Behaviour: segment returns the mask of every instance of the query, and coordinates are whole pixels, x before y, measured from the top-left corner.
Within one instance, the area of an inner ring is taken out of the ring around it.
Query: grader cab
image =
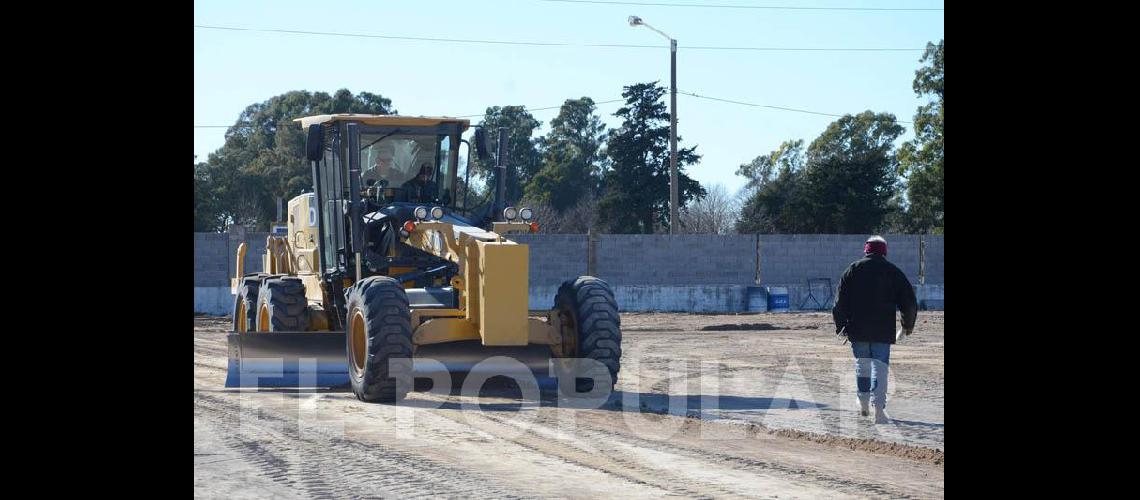
[[[470,127],[467,119],[341,114],[295,119],[306,132],[306,158],[312,167],[313,189],[288,201],[287,235],[269,235],[261,273],[243,273],[244,244],[237,250],[238,274],[231,284],[235,296],[227,387],[350,387],[359,399],[372,402],[396,402],[414,388],[414,379],[481,370],[509,375],[520,370],[552,378],[561,366],[578,391],[612,390],[620,367],[621,344],[620,320],[612,289],[600,279],[583,275],[563,282],[550,309],[532,315],[528,307],[529,246],[510,240],[508,234],[538,230],[531,209],[507,207],[500,188],[494,202],[476,210],[467,206],[466,183],[459,184],[460,144],[484,159],[488,156],[484,134],[477,128],[474,149],[461,136]],[[500,187],[505,169],[497,168]]]

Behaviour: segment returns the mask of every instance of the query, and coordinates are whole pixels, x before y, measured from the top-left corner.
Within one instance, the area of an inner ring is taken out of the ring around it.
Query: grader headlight
[[[523,208],[519,211],[519,215],[524,222],[530,222],[533,218],[533,210],[529,208]]]
[[[518,215],[518,210],[514,207],[505,207],[503,214],[505,219],[509,221],[515,219]]]

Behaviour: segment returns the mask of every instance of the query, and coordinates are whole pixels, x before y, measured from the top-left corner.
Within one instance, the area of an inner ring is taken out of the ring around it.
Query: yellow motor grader
[[[237,249],[237,276],[230,284],[235,295],[227,387],[350,387],[361,401],[394,402],[404,398],[419,377],[489,368],[492,372],[523,367],[538,375],[554,375],[557,366],[569,366],[576,391],[612,390],[620,368],[621,336],[618,306],[608,283],[585,275],[563,282],[550,309],[532,317],[528,308],[529,246],[508,239],[507,234],[538,231],[531,209],[506,206],[504,191],[505,131],[500,131],[496,196],[481,209],[469,209],[465,193],[459,201],[460,144],[484,161],[489,157],[484,129],[475,128],[473,148],[462,136],[470,121],[450,118],[339,114],[295,119],[306,132],[306,158],[312,167],[313,189],[288,201],[287,234],[268,236],[261,273],[244,273],[245,244]]]

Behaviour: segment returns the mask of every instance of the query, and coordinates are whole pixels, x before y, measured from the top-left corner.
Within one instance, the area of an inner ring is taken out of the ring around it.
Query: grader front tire
[[[413,386],[412,360],[413,356],[412,333],[409,302],[403,287],[398,281],[389,277],[377,276],[361,280],[350,289],[347,305],[348,313],[346,320],[346,347],[349,364],[349,377],[353,391],[358,399],[368,402],[393,403],[404,399]]]

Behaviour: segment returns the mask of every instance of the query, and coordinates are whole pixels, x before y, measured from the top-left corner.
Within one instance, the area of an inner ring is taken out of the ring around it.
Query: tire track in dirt
[[[456,408],[460,405],[455,398],[444,396],[431,403],[443,403],[445,407],[415,409],[415,428],[423,428],[435,446],[440,446],[439,442],[456,444],[456,450],[470,450],[469,444],[476,444],[481,452],[492,456],[495,463],[490,468],[484,461],[487,457],[447,453],[443,454],[464,463],[489,470],[509,471],[503,479],[522,491],[531,491],[533,495],[549,498],[588,498],[609,497],[620,491],[620,496],[631,498],[660,498],[666,496],[700,497],[700,492],[664,489],[625,475],[613,473],[613,468],[567,459],[560,453],[551,453],[548,447],[528,441],[520,442],[498,432],[489,432],[486,426],[498,424],[484,421],[475,426],[467,417],[478,419],[477,413]],[[575,442],[574,446],[595,454],[598,450],[590,449],[589,443]],[[375,413],[362,415],[366,418],[384,420],[384,415]],[[533,477],[543,476],[542,485],[533,485]],[[549,436],[557,431],[548,430],[543,440],[554,442]],[[506,426],[499,426],[501,432]]]
[[[642,410],[644,424],[627,423],[619,412],[553,408],[544,400],[538,408],[521,405],[522,411],[537,413],[536,419],[518,418],[516,411],[471,411],[458,409],[467,399],[444,396],[448,407],[415,409],[415,418],[425,417],[427,439],[418,443],[390,442],[391,425],[401,421],[403,414],[333,397],[309,409],[316,418],[350,418],[361,435],[315,430],[298,421],[295,405],[270,402],[254,417],[235,393],[207,390],[220,385],[219,372],[225,377],[227,352],[224,333],[195,331],[195,420],[209,427],[218,451],[233,450],[248,481],[275,488],[274,483],[257,483],[245,464],[256,467],[260,475],[298,494],[319,498],[417,496],[471,497],[584,496],[574,485],[590,480],[595,492],[641,491],[648,496],[723,497],[789,496],[942,497],[941,472],[925,464],[941,465],[941,451],[918,447],[882,448],[892,443],[827,436],[736,421],[686,419],[676,439],[659,440],[630,425],[644,425],[647,433],[681,416],[662,415],[654,409]],[[759,439],[757,448],[747,443],[716,444],[716,438],[703,440],[693,426],[733,427]],[[736,366],[719,363],[719,373],[743,370],[778,374],[786,366]],[[810,391],[818,384],[834,386],[835,382],[801,366],[802,375]],[[645,375],[670,375],[664,364],[649,364]],[[895,466],[878,484],[870,469]],[[709,376],[691,363],[682,377]],[[938,452],[930,456],[907,456],[916,450]],[[548,483],[545,490],[534,488],[532,480]],[[534,477],[537,470],[549,471],[550,478]],[[577,426],[567,428],[568,411]],[[657,379],[654,388],[669,382]]]
[[[818,416],[826,432],[819,432],[769,424],[727,415],[706,416],[700,407],[690,409],[686,403],[686,413],[707,421],[722,419],[744,423],[790,439],[798,439],[850,449],[923,461],[937,465],[944,464],[944,450],[932,446],[912,445],[894,440],[884,439],[875,434],[870,437],[855,437],[836,435],[842,426],[837,417],[822,414]],[[668,399],[674,381],[681,380],[683,386],[702,377],[716,375],[716,371],[699,368],[695,369],[690,368],[684,373],[654,379],[648,390],[649,394]],[[805,370],[801,366],[801,375],[807,385],[801,388],[811,395],[812,400],[819,400],[816,393],[827,392],[837,382],[828,376],[820,376],[813,370]],[[910,424],[904,421],[896,421],[894,430],[908,440],[936,441],[941,435],[934,430]],[[776,371],[783,373],[789,365],[784,363],[769,367],[745,367],[763,372]],[[663,414],[664,408],[642,407],[650,413]],[[721,364],[719,370],[723,371],[726,365]],[[942,398],[932,398],[933,402]]]
[[[513,444],[536,453],[555,458],[563,462],[598,472],[637,484],[658,489],[671,494],[694,498],[739,497],[736,493],[730,492],[707,485],[702,485],[703,489],[693,489],[685,485],[676,484],[669,480],[675,478],[661,477],[660,471],[647,468],[623,458],[587,452],[567,442],[552,442],[548,437],[540,436],[532,430],[524,430],[522,434],[504,431],[501,427],[508,426],[500,420],[483,415],[479,417],[453,417],[444,413],[437,416],[465,425],[473,425],[470,420],[482,418],[493,425],[480,425],[475,427]],[[710,495],[710,490],[716,493]]]
[[[521,431],[526,437],[519,436],[517,430],[508,432],[483,425],[475,427],[537,452],[558,457],[564,460],[684,496],[749,497],[755,496],[746,479],[726,477],[710,480],[693,477],[689,470],[679,471],[653,466],[646,457],[658,453],[667,453],[697,461],[690,470],[696,471],[726,468],[754,476],[756,481],[775,480],[807,489],[826,488],[833,492],[863,497],[870,493],[886,497],[906,497],[905,493],[873,483],[847,479],[807,468],[788,466],[771,461],[705,451],[686,446],[665,446],[664,442],[616,431],[610,427],[587,429],[578,426],[572,439],[565,439],[566,432],[555,411],[566,411],[547,408],[539,411],[536,421],[522,424],[515,420],[485,413],[479,416],[482,420]],[[457,422],[473,425],[470,416],[466,419],[445,417]],[[504,436],[511,433],[517,437]]]
[[[288,487],[301,489],[308,495],[319,498],[372,497],[468,497],[523,498],[498,484],[493,478],[440,463],[432,458],[410,453],[378,443],[362,443],[331,435],[317,428],[298,429],[296,420],[284,417],[262,407],[256,419],[241,419],[239,404],[226,398],[213,396],[195,391],[195,414],[217,428],[225,445],[240,454],[243,459],[255,465],[261,474]]]
[[[582,423],[597,424],[586,419],[577,419],[576,431],[580,437],[588,438],[590,444],[599,448],[609,457],[621,465],[649,471],[640,465],[644,461],[628,452],[629,448],[643,449],[655,452],[671,453],[706,462],[712,465],[731,465],[734,469],[755,474],[761,472],[777,476],[788,483],[802,484],[805,476],[813,486],[819,485],[840,492],[861,496],[871,493],[893,498],[908,495],[884,487],[880,484],[856,481],[801,467],[790,466],[766,460],[738,456],[680,445],[668,441],[648,439],[631,433],[621,433],[605,427],[583,427]],[[698,491],[718,490],[717,496],[738,496],[739,492],[726,489],[717,484],[694,484]],[[556,428],[560,424],[552,415],[540,414],[537,419],[547,426]],[[485,415],[483,417],[505,425],[511,425],[515,422]],[[694,481],[676,477],[672,480],[680,479],[690,483]],[[615,446],[617,442],[626,446]],[[531,435],[535,431],[527,430]]]
[[[194,365],[195,367],[199,367],[210,370],[224,372],[228,369],[224,366],[220,366],[215,363],[210,363],[202,362],[195,360]]]
[[[623,440],[631,445],[646,448],[654,448],[696,458],[701,458],[713,463],[731,463],[745,469],[760,468],[780,474],[791,480],[801,480],[806,477],[813,482],[841,491],[862,496],[871,491],[888,497],[910,496],[907,493],[875,483],[859,481],[838,476],[820,470],[751,457],[745,457],[682,444],[673,440],[660,440],[650,439],[631,433],[615,432],[611,426],[599,425],[598,418],[583,418],[577,420],[579,432],[590,436],[592,441],[601,442],[609,442],[615,440]],[[700,432],[691,427],[703,425],[722,425],[716,423],[694,419],[687,419],[679,432]],[[815,440],[787,434],[809,434],[795,431],[769,430],[768,434],[787,439]],[[748,431],[753,433],[758,432],[761,426],[752,426]],[[551,419],[547,416],[540,416],[539,420]],[[939,452],[921,447],[922,451]],[[892,443],[872,442],[884,445],[892,445]],[[904,458],[914,458],[900,454]]]

